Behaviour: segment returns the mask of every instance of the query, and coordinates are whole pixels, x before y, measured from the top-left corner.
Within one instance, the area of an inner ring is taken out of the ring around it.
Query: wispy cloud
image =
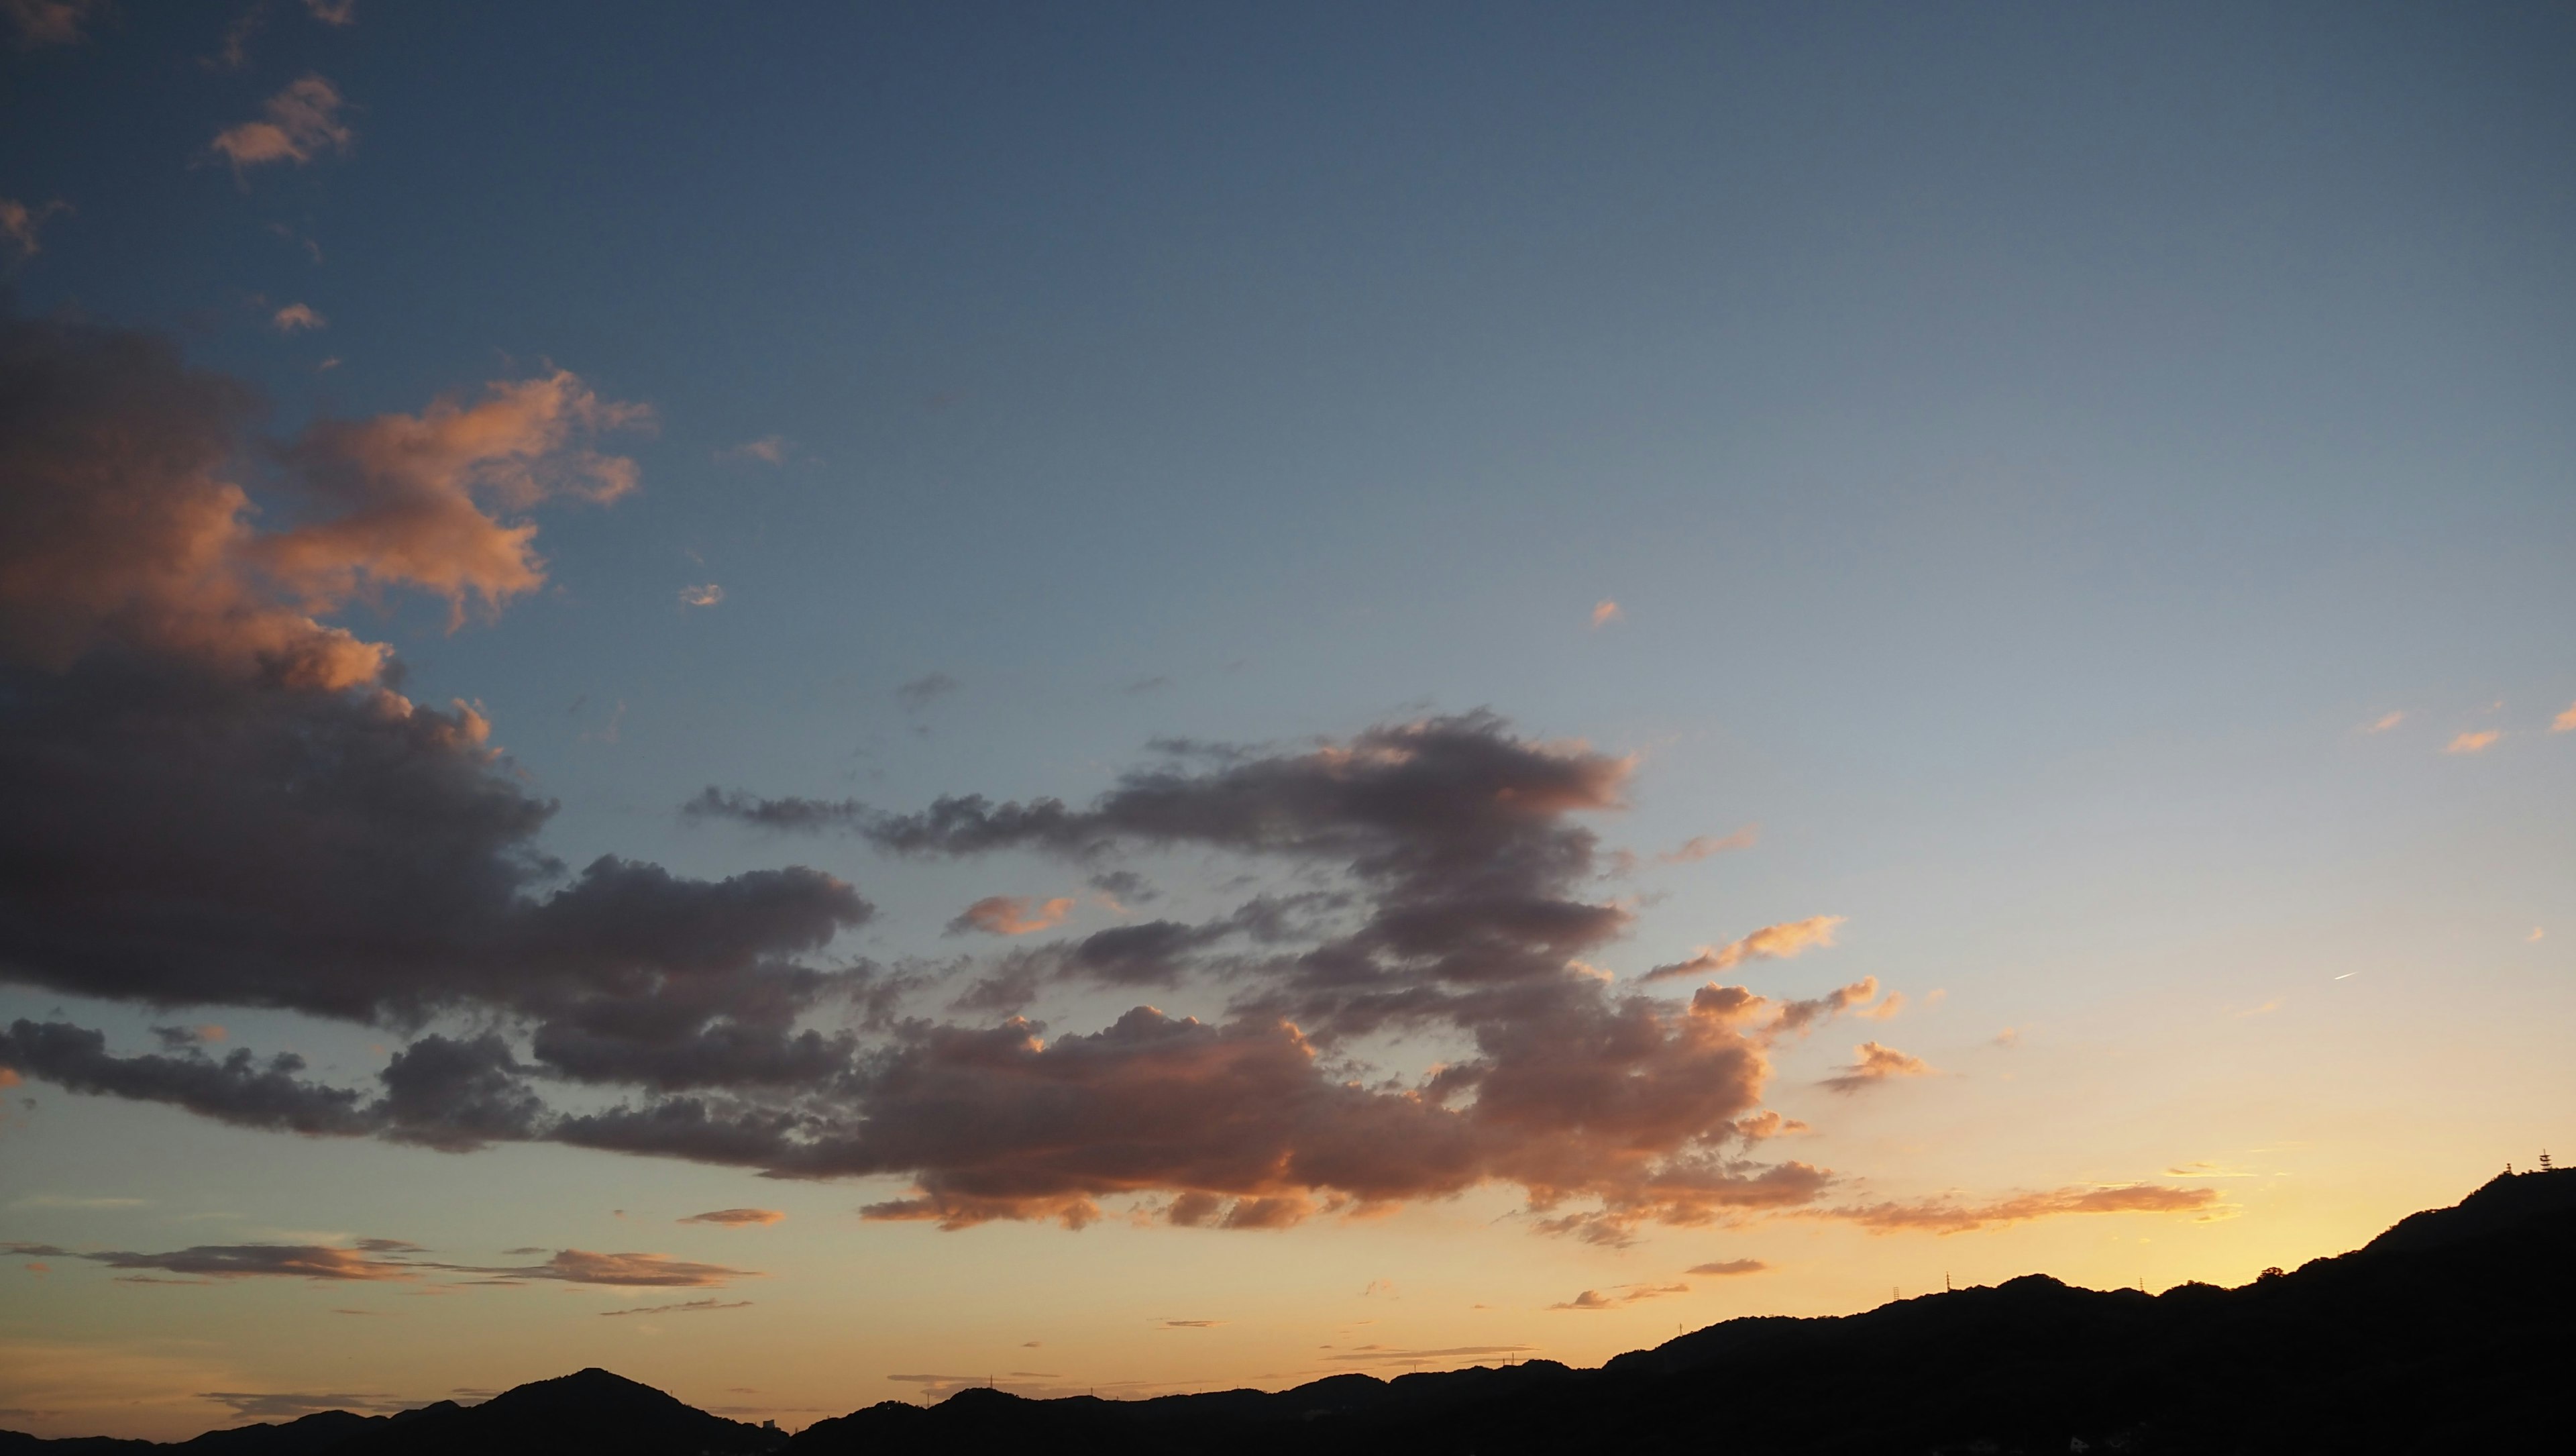
[[[2482,752],[2500,740],[2504,735],[2502,730],[2496,729],[2464,731],[2456,735],[2444,748],[2445,754],[2468,755]]]
[[[354,21],[354,7],[357,0],[304,0],[304,7],[314,20],[336,28],[350,26]]]
[[[1222,1326],[1226,1321],[1214,1319],[1184,1319],[1166,1318],[1159,1321],[1159,1327],[1165,1329],[1204,1329]]]
[[[1703,946],[1691,959],[1650,969],[1642,979],[1649,982],[1685,976],[1723,974],[1749,959],[1792,959],[1811,949],[1833,946],[1836,929],[1847,920],[1845,916],[1820,916],[1762,927],[1738,940],[1719,947]]]
[[[1872,1232],[1923,1231],[1947,1234],[2008,1225],[2060,1215],[2120,1213],[2208,1213],[2220,1204],[2216,1190],[2148,1184],[2095,1187],[2077,1186],[1974,1204],[1945,1199],[1911,1202],[1893,1202],[1816,1210],[1813,1216],[1850,1221]]]
[[[71,205],[58,199],[32,206],[13,198],[0,198],[0,236],[16,248],[21,258],[31,257],[41,250],[40,230],[54,217],[72,213]]]
[[[2357,731],[2366,734],[2380,734],[2396,728],[2404,721],[2406,714],[2401,710],[2392,710],[2360,726]]]
[[[2576,732],[2576,704],[2571,704],[2568,708],[2556,715],[2552,722],[2550,731],[2554,733]]]
[[[32,49],[41,46],[75,44],[83,39],[82,28],[87,19],[104,8],[103,0],[0,0],[0,16],[5,16],[15,33],[15,40],[21,48]]]
[[[708,1298],[671,1304],[601,1312],[602,1317],[619,1317],[631,1315],[658,1315],[678,1313],[711,1312],[749,1307],[755,1302],[748,1300],[726,1302]]]
[[[1063,922],[1077,903],[1072,897],[1056,897],[1035,904],[1028,898],[996,895],[977,900],[947,924],[946,931],[950,935],[978,932],[1002,936],[1020,936],[1049,929]]]
[[[1751,1258],[1705,1263],[1691,1267],[1686,1272],[1692,1275],[1709,1276],[1732,1276],[1753,1274],[1767,1271],[1772,1267],[1762,1260]]]
[[[1696,862],[1724,852],[1752,847],[1759,839],[1760,825],[1745,826],[1725,836],[1694,836],[1672,851],[1655,856],[1658,863],[1669,864]]]
[[[262,119],[243,122],[218,134],[211,147],[239,169],[287,160],[302,165],[322,151],[346,152],[355,140],[352,131],[339,119],[344,100],[332,83],[318,75],[308,74],[264,102]]]
[[[683,606],[697,608],[711,607],[720,604],[725,598],[724,589],[717,583],[706,583],[697,585],[685,586],[679,592],[678,599]]]
[[[1821,1085],[1837,1092],[1851,1093],[1892,1078],[1933,1075],[1935,1069],[1922,1059],[1869,1040],[1855,1047],[1855,1063],[1841,1071],[1839,1075],[1824,1080]]]
[[[328,319],[305,303],[295,302],[280,308],[272,315],[271,326],[281,333],[322,330],[328,326]]]
[[[905,708],[915,711],[922,710],[938,699],[962,690],[962,684],[956,679],[943,672],[934,671],[900,685],[896,690],[896,696]]]
[[[1572,1299],[1547,1306],[1552,1310],[1598,1311],[1616,1308],[1672,1294],[1689,1293],[1690,1287],[1687,1283],[1678,1282],[1664,1285],[1634,1284],[1614,1287],[1610,1290],[1585,1289]]]
[[[1592,610],[1590,616],[1590,625],[1596,630],[1611,623],[1623,620],[1624,614],[1622,608],[1615,600],[1603,599]]]
[[[762,1226],[772,1225],[783,1221],[786,1216],[782,1211],[756,1208],[732,1208],[703,1213],[682,1218],[676,1221],[686,1224],[699,1224],[729,1227]]]
[[[784,463],[794,446],[784,436],[772,434],[718,452],[717,459],[722,462],[755,461],[775,466]]]

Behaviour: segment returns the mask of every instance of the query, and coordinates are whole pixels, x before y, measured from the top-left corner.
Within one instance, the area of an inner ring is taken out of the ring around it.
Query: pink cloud
[[[1792,959],[1811,949],[1833,946],[1836,929],[1847,920],[1842,916],[1820,916],[1758,928],[1740,940],[1716,947],[1703,947],[1689,960],[1652,968],[1642,979],[1648,982],[1687,976],[1727,973],[1748,959]]]
[[[263,118],[242,123],[217,134],[211,148],[228,159],[237,172],[245,167],[287,160],[302,165],[323,150],[346,152],[353,143],[353,133],[338,117],[344,101],[330,81],[309,73],[263,103]]]

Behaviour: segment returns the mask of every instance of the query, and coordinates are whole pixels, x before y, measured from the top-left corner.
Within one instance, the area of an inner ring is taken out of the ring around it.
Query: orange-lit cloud
[[[1075,907],[1076,901],[1069,897],[1052,898],[1034,905],[1028,898],[996,895],[977,900],[948,924],[947,931],[952,934],[976,931],[1001,936],[1021,936],[1050,929],[1063,922]]]
[[[0,0],[0,16],[5,16],[14,30],[17,43],[23,48],[63,44],[77,44],[82,38],[82,26],[88,17],[103,8],[104,0]]]
[[[16,199],[0,197],[0,237],[16,247],[21,258],[32,257],[41,250],[40,231],[56,215],[72,212],[70,205],[60,200],[52,200],[32,207]]]
[[[2379,734],[2393,729],[2402,723],[2406,715],[2401,709],[2386,713],[2360,727],[2359,731],[2365,734]]]
[[[664,1305],[599,1312],[604,1317],[620,1317],[632,1315],[659,1315],[681,1313],[710,1312],[751,1307],[754,1301],[722,1301],[712,1298],[706,1298]]]
[[[1623,619],[1624,614],[1619,604],[1615,600],[1603,599],[1593,608],[1590,615],[1590,625],[1595,629]]]
[[[351,25],[354,20],[354,7],[357,0],[304,0],[305,9],[312,18],[325,25],[337,28]]]
[[[1724,852],[1751,847],[1758,841],[1760,825],[1748,825],[1726,836],[1694,836],[1671,852],[1656,855],[1657,862],[1667,864],[1695,862]]]
[[[1663,1285],[1636,1284],[1616,1287],[1608,1291],[1585,1289],[1572,1299],[1548,1306],[1552,1310],[1593,1311],[1611,1309],[1671,1294],[1689,1293],[1690,1287],[1686,1282]]]
[[[766,1226],[782,1222],[786,1216],[782,1211],[754,1208],[732,1208],[703,1213],[682,1218],[677,1221],[686,1224],[703,1224],[729,1227]]]
[[[1870,1040],[1855,1047],[1855,1063],[1836,1076],[1824,1080],[1823,1085],[1834,1091],[1849,1093],[1891,1078],[1932,1075],[1935,1069],[1921,1059]]]
[[[280,333],[319,330],[328,327],[328,319],[306,304],[298,302],[279,308],[272,316],[270,325]]]
[[[2105,1187],[2067,1187],[2050,1192],[2025,1194],[1982,1204],[1964,1204],[1950,1199],[1909,1203],[1895,1202],[1821,1210],[1815,1216],[1851,1221],[1872,1232],[1922,1231],[1949,1234],[2070,1214],[2203,1212],[2219,1205],[2219,1195],[2215,1190],[2146,1184]]]
[[[2463,755],[2480,753],[2494,744],[2503,736],[2502,730],[2489,729],[2459,732],[2443,749],[2446,754]]]
[[[679,601],[683,606],[701,608],[710,607],[720,604],[725,598],[725,591],[719,584],[707,583],[682,587],[679,593]]]
[[[418,1278],[417,1268],[406,1260],[378,1258],[369,1250],[310,1245],[263,1245],[199,1246],[164,1253],[108,1252],[78,1255],[115,1269],[164,1271],[193,1277],[224,1280],[252,1277],[295,1277],[331,1281],[386,1281]],[[395,1253],[411,1246],[398,1244]]]
[[[1820,916],[1762,927],[1736,941],[1717,947],[1704,946],[1689,960],[1653,968],[1640,979],[1649,982],[1679,977],[1726,973],[1748,959],[1792,959],[1813,948],[1832,947],[1836,929],[1847,920],[1842,916]]]
[[[1733,1260],[1705,1263],[1691,1267],[1685,1272],[1692,1275],[1717,1277],[1746,1275],[1768,1271],[1772,1267],[1762,1260],[1753,1258],[1742,1258]]]
[[[2570,707],[2556,715],[2552,722],[2550,731],[2554,733],[2565,732],[2576,732],[2576,705],[2572,703]]]
[[[347,152],[354,135],[338,116],[344,100],[330,81],[310,73],[264,102],[262,119],[245,122],[219,133],[212,143],[213,150],[227,158],[236,170],[284,160],[302,165],[323,150]]]

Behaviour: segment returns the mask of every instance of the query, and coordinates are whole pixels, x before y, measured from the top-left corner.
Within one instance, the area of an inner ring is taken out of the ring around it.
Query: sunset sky
[[[1738,1314],[1835,1312],[2036,1270],[2095,1287],[2231,1282],[2334,1251],[2576,1137],[2576,16],[2558,5],[473,5],[390,0],[0,0],[0,1411],[0,1429],[162,1437],[333,1407],[383,1411],[602,1365],[718,1412],[787,1425],[972,1384],[1120,1396],[1547,1357],[1582,1365]]]

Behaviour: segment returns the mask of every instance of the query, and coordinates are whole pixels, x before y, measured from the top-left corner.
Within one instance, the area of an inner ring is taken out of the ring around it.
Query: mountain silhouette
[[[989,1388],[963,1391],[930,1408],[890,1401],[817,1423],[794,1437],[714,1416],[597,1368],[516,1388],[475,1407],[442,1404],[386,1417],[334,1412],[210,1433],[175,1445],[94,1438],[49,1441],[0,1432],[0,1456],[156,1451],[201,1456],[393,1456],[397,1453],[756,1453],[833,1456],[908,1450],[1157,1456],[1179,1453],[1488,1456],[1590,1449],[1748,1453],[2405,1452],[2576,1448],[2576,1413],[2565,1410],[2569,1371],[2576,1368],[2576,1169],[2500,1176],[2453,1207],[2411,1215],[2361,1249],[2231,1289],[2189,1283],[2159,1294],[2078,1289],[2042,1275],[1895,1302],[1851,1317],[1731,1319],[1586,1371],[1547,1361],[1382,1379],[1345,1373],[1282,1392],[1243,1390],[1129,1401],[1024,1398]]]

